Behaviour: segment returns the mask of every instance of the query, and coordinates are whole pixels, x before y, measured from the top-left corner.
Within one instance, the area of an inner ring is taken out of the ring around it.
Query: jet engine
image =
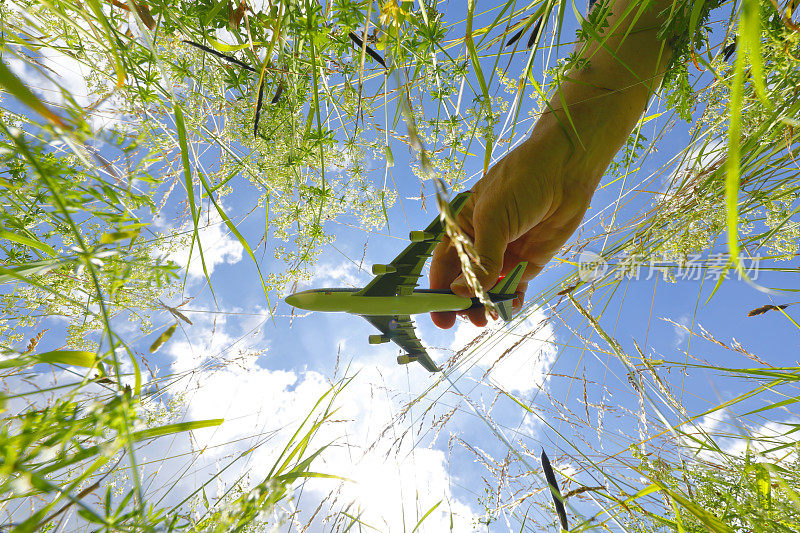
[[[390,341],[391,340],[389,336],[387,335],[379,334],[375,334],[377,335],[369,335],[369,344],[382,344]]]
[[[424,231],[411,231],[409,235],[409,239],[413,242],[421,242],[431,240],[433,240],[435,236],[432,233]]]
[[[402,355],[397,357],[397,363],[403,365],[407,364],[418,361],[418,356],[404,355]]]
[[[377,264],[372,265],[372,274],[377,275],[383,274],[392,273],[396,272],[396,267],[391,265]]]

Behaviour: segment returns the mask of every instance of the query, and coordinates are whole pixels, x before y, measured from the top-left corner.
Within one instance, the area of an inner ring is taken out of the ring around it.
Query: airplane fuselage
[[[286,298],[286,302],[295,307],[313,311],[334,312],[345,312],[362,315],[378,316],[401,315],[408,315],[442,311],[461,311],[480,304],[477,299],[458,296],[448,291],[439,291],[419,289],[415,290],[409,295],[399,296],[361,296],[356,294],[360,289],[325,288],[308,290],[296,293]]]

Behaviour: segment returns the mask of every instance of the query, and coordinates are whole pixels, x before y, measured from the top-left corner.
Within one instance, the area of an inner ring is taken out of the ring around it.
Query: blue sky
[[[537,454],[543,447],[559,468],[576,479],[565,487],[604,485],[599,470],[575,470],[583,455],[623,453],[637,438],[659,424],[649,404],[641,417],[639,398],[627,379],[627,370],[610,352],[608,345],[582,321],[566,299],[552,298],[540,303],[536,295],[576,269],[572,265],[553,263],[529,288],[528,299],[538,307],[525,310],[527,317],[491,334],[442,379],[412,365],[400,367],[393,363],[398,350],[394,345],[371,346],[366,341],[373,328],[356,316],[295,311],[279,302],[273,322],[266,314],[265,301],[251,265],[234,253],[216,267],[212,276],[222,315],[191,338],[223,337],[218,345],[199,342],[199,353],[216,354],[243,335],[242,345],[265,350],[253,368],[239,374],[232,370],[230,390],[237,379],[243,380],[239,391],[222,402],[223,393],[210,384],[200,385],[214,397],[214,409],[202,408],[207,399],[189,400],[189,415],[230,417],[232,413],[259,413],[265,417],[263,428],[275,427],[275,419],[291,420],[285,404],[302,405],[299,399],[330,378],[359,373],[340,398],[344,409],[355,410],[343,441],[358,451],[374,446],[365,456],[351,450],[345,463],[332,459],[318,466],[324,472],[358,472],[355,485],[342,488],[343,499],[356,498],[364,507],[364,522],[396,524],[402,512],[419,515],[441,498],[454,505],[431,515],[430,531],[452,510],[471,524],[482,512],[479,498],[487,499],[481,478],[490,476],[490,467],[499,468],[510,452],[494,431],[500,431],[533,468],[538,468]],[[699,338],[692,339],[687,360],[688,333],[668,320],[697,330],[700,324],[728,346],[735,341],[775,366],[795,364],[797,341],[793,324],[777,313],[748,318],[746,312],[769,301],[768,296],[739,281],[727,281],[707,303],[714,282],[637,280],[623,281],[609,297],[610,287],[595,288],[591,311],[630,354],[635,354],[634,340],[652,359],[736,367],[759,366],[754,361]],[[431,217],[414,201],[404,200],[405,211],[396,206],[389,211],[391,232],[369,234],[334,224],[336,249],[324,250],[309,286],[362,286],[370,280],[369,265],[390,260],[404,245],[408,230],[426,226]],[[661,376],[690,413],[698,413],[744,392],[739,382],[699,368],[685,374],[665,368]],[[440,364],[482,332],[462,321],[446,332],[435,328],[427,316],[416,317],[420,336]],[[599,190],[589,214],[612,203],[619,194],[619,185]],[[165,350],[169,357],[183,358],[193,343],[175,338]],[[485,376],[485,372],[517,339],[540,329]],[[498,514],[495,527],[518,520],[523,507],[512,507]],[[372,476],[392,480],[420,497],[397,496],[385,481],[379,483]],[[315,495],[326,491],[306,490],[297,506],[314,509]],[[233,240],[223,232],[209,249],[227,250]],[[506,391],[532,407],[530,414],[497,392]],[[252,387],[278,393],[260,401],[247,393]],[[784,277],[761,273],[759,284],[785,283]],[[706,419],[708,425],[731,424],[730,413]],[[589,502],[579,502],[574,508],[590,516],[599,510]],[[221,430],[223,441],[253,430]],[[397,413],[423,393],[422,399],[402,418]],[[392,171],[415,185],[400,163]],[[637,212],[633,207],[617,214],[623,221]],[[433,423],[441,416],[450,416],[442,429]],[[500,496],[513,499],[514,482]],[[262,414],[273,407],[283,414],[276,417]],[[612,473],[620,473],[620,465],[603,465]],[[548,522],[547,510],[537,509],[541,521]],[[254,477],[259,469],[248,462],[246,468]],[[401,458],[388,460],[383,456],[391,450]],[[364,270],[356,269],[365,247]],[[203,296],[185,307],[200,308]],[[778,414],[773,420],[793,420],[793,416]],[[542,484],[526,479],[529,491]],[[190,364],[198,365],[204,356],[197,354]],[[241,351],[238,347],[225,353],[228,358]],[[434,471],[436,479],[418,475]],[[398,445],[397,435],[410,432]],[[736,435],[736,423],[725,429]]]
[[[176,375],[162,399],[178,402],[172,415],[182,420],[225,418],[223,426],[149,444],[140,451],[150,493],[174,502],[221,470],[217,495],[242,475],[253,483],[263,478],[291,433],[334,381],[356,376],[337,398],[338,413],[316,438],[316,445],[332,444],[312,469],[345,477],[351,481],[311,480],[277,511],[288,524],[303,525],[323,501],[311,531],[333,529],[325,518],[343,510],[380,530],[410,530],[431,507],[442,501],[425,522],[424,531],[443,531],[454,519],[456,531],[469,530],[492,508],[492,530],[517,530],[525,513],[546,525],[555,519],[547,505],[537,457],[543,447],[558,470],[573,480],[558,477],[565,489],[608,484],[607,477],[638,483],[615,457],[659,425],[656,407],[674,424],[679,418],[657,395],[645,399],[632,387],[626,368],[565,297],[553,296],[551,288],[576,271],[570,263],[555,261],[529,286],[525,311],[508,325],[494,324],[488,334],[460,320],[452,330],[437,330],[426,315],[416,318],[419,335],[439,364],[458,354],[458,363],[447,368],[444,375],[431,375],[417,365],[396,366],[397,346],[366,343],[374,328],[357,316],[294,311],[271,292],[272,317],[253,264],[217,217],[200,233],[215,292],[216,304],[196,264],[189,265],[186,290],[165,302],[175,306],[192,297],[181,309],[194,325],[182,323],[173,338],[151,359],[158,376]],[[779,312],[748,318],[746,311],[774,301],[743,281],[726,281],[707,303],[714,282],[638,280],[580,287],[574,294],[631,356],[636,354],[635,342],[652,359],[736,367],[759,366],[749,357],[688,333],[668,320],[698,331],[700,324],[729,347],[734,341],[774,366],[797,365],[797,328]],[[392,175],[399,201],[388,211],[389,228],[369,233],[332,221],[325,226],[337,240],[319,256],[312,280],[301,286],[364,286],[371,278],[370,265],[389,261],[406,246],[408,231],[424,228],[435,214],[432,182],[425,183],[428,211],[421,210],[419,180],[411,173],[408,148],[394,141]],[[656,171],[684,145],[690,126],[678,120],[658,144],[659,151],[625,181],[601,184],[579,238],[599,235],[613,203],[637,188],[663,191],[665,183]],[[700,368],[684,373],[667,365],[659,366],[660,377],[688,412],[696,414],[745,392],[740,382]],[[257,243],[264,223],[260,209],[243,221],[239,213],[250,212],[252,188],[245,183],[222,202],[250,243]],[[652,194],[641,194],[617,212],[617,227],[636,217],[650,203]],[[475,142],[465,164],[468,188],[481,170],[483,155]],[[170,314],[154,316],[155,333],[135,341],[143,354],[158,333],[175,322]],[[735,418],[727,412],[700,420],[707,427],[722,427],[737,436]],[[270,240],[256,252],[264,272],[279,271],[285,266],[273,260]],[[598,505],[587,497],[574,500],[573,510],[588,517],[600,511]],[[787,286],[786,274],[760,274],[759,284]],[[383,161],[370,161],[370,179],[379,187],[383,182]],[[797,421],[792,413],[769,413],[772,421]],[[666,123],[667,113],[644,126],[645,133]],[[136,324],[120,324],[118,328],[136,340]],[[594,240],[586,249],[602,253],[602,240]],[[165,233],[172,230],[164,220],[154,226]],[[648,115],[664,110],[653,100]],[[185,250],[171,256],[185,265]],[[531,100],[525,97],[521,114],[527,115]],[[775,303],[787,302],[784,296],[773,296]],[[480,336],[467,352],[458,352]],[[508,394],[528,406],[524,410]]]

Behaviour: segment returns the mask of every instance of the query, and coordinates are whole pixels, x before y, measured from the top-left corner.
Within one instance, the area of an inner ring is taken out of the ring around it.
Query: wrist
[[[589,87],[571,87],[562,85],[563,99],[556,97],[551,103],[552,109],[543,113],[536,125],[528,142],[543,147],[547,150],[547,157],[554,158],[561,171],[565,187],[594,191],[605,171],[635,125],[644,107],[637,106],[623,94],[604,91]],[[566,110],[560,103],[566,102]]]
[[[608,15],[608,31],[601,31],[598,40],[591,40],[578,50],[579,56],[588,62],[570,72],[558,82],[557,95],[553,97],[537,123],[534,132],[555,137],[558,130],[571,149],[563,167],[570,179],[593,190],[618,151],[622,147],[646,108],[648,99],[658,86],[671,56],[671,49],[656,36],[671,5],[671,0],[653,0],[649,8],[641,8],[626,0],[614,0]]]

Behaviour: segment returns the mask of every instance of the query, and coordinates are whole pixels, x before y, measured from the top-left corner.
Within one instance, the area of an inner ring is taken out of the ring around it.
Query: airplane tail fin
[[[519,262],[516,267],[495,285],[489,292],[490,295],[501,297],[507,297],[496,301],[493,300],[500,316],[506,322],[510,321],[512,317],[512,308],[513,298],[507,298],[510,296],[516,296],[515,291],[527,266],[527,262]]]

